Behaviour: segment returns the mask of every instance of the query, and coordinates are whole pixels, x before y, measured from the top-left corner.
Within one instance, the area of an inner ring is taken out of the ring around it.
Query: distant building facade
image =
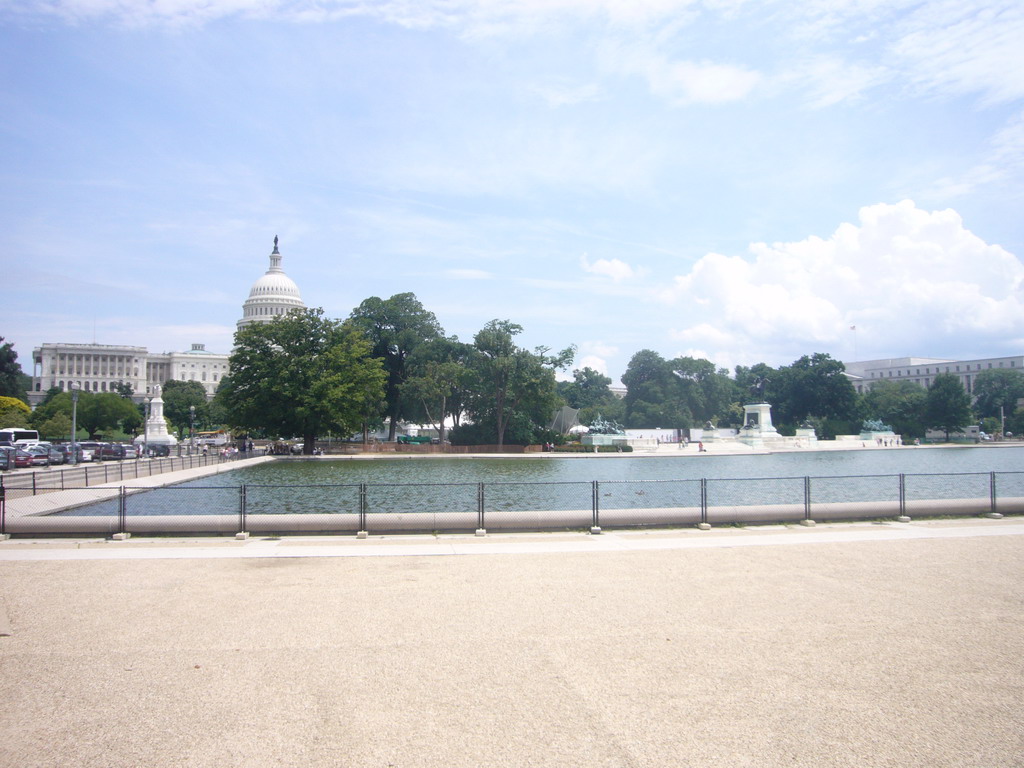
[[[1003,357],[960,360],[915,357],[894,358],[844,363],[847,375],[858,392],[863,393],[869,391],[874,384],[880,381],[909,381],[927,389],[937,375],[949,373],[957,376],[967,392],[973,394],[974,381],[977,375],[985,370],[1002,369],[1024,371],[1024,355]]]
[[[209,352],[202,343],[192,344],[189,351],[152,353],[144,346],[62,343],[45,343],[33,351],[32,391],[27,394],[31,406],[39,405],[49,389],[70,390],[73,384],[83,391],[98,392],[114,392],[120,383],[131,387],[136,401],[140,401],[170,380],[198,382],[203,386],[209,398],[213,397],[221,381],[229,372],[229,354]],[[305,308],[297,286],[283,271],[276,237],[268,271],[254,283],[243,306],[242,317],[237,324],[238,329],[255,322],[269,322],[293,309]]]

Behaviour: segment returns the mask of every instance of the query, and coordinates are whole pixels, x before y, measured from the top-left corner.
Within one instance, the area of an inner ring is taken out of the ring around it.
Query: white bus
[[[0,430],[0,445],[5,444],[23,444],[36,443],[40,441],[39,434],[36,430],[21,428],[4,428]]]

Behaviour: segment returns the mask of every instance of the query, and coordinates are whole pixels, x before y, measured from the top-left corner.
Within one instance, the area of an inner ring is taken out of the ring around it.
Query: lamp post
[[[70,383],[71,392],[71,396],[73,407],[72,418],[71,441],[71,461],[73,465],[77,465],[78,461],[76,433],[77,433],[77,408],[80,392],[80,385],[76,382]]]
[[[195,419],[195,413],[196,409],[194,405],[189,406],[190,416],[190,455],[195,449],[195,431],[194,427]]]

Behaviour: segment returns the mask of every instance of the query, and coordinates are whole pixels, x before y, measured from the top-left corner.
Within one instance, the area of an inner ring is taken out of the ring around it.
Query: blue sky
[[[226,353],[249,286],[265,271],[274,236],[306,303],[343,318],[366,297],[413,291],[449,332],[467,340],[491,318],[509,319],[524,326],[523,344],[579,348],[575,367],[590,365],[617,379],[638,349],[706,357],[721,366],[785,363],[817,351],[859,360],[894,356],[975,357],[1020,353],[1024,345],[1024,230],[1024,5],[1016,0],[705,0],[0,0],[0,180],[5,311],[0,330],[29,368],[32,348],[44,342],[135,344],[159,351],[187,349],[193,341]]]

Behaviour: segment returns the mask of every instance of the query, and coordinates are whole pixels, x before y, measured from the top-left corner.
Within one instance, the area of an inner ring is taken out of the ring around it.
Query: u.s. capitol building
[[[27,394],[32,407],[42,401],[47,391],[54,387],[65,391],[76,384],[82,391],[113,392],[118,384],[127,384],[132,388],[134,400],[141,400],[169,380],[198,381],[212,398],[220,382],[229,372],[229,354],[206,351],[203,343],[194,343],[188,351],[151,353],[143,346],[65,343],[45,343],[33,350],[32,390]],[[293,309],[305,309],[298,286],[283,271],[276,236],[268,270],[252,286],[242,308],[242,315],[236,325],[240,329],[253,323],[269,322]]]

